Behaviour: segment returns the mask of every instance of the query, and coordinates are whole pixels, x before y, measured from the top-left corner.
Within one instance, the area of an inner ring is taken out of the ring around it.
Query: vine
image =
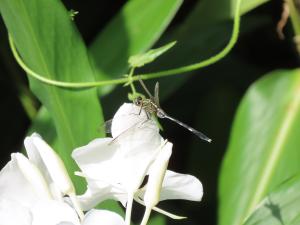
[[[240,16],[241,0],[237,0],[235,10],[233,27],[231,36],[229,41],[225,47],[221,51],[215,55],[207,59],[197,63],[181,67],[152,73],[132,75],[128,75],[121,78],[109,80],[88,82],[68,82],[50,79],[43,76],[35,72],[28,67],[23,61],[18,53],[13,40],[12,36],[8,33],[10,47],[14,57],[22,69],[30,76],[44,83],[55,86],[65,88],[89,88],[103,86],[105,85],[122,84],[124,83],[129,84],[140,79],[144,80],[147,79],[151,79],[173,75],[181,73],[184,73],[199,69],[213,64],[217,62],[223,58],[231,51],[238,39],[240,26]]]

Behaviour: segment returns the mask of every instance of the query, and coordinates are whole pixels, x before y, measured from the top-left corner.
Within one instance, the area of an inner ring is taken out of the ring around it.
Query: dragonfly
[[[174,122],[188,130],[194,134],[199,138],[210,143],[212,142],[212,139],[211,139],[201,132],[182,122],[169,115],[160,107],[159,98],[159,84],[160,83],[156,82],[154,90],[154,96],[152,95],[144,83],[140,78],[139,81],[141,85],[149,97],[150,98],[144,98],[146,97],[139,96],[133,101],[135,105],[140,107],[140,113],[143,108],[147,114],[149,119],[152,115],[154,115],[161,119],[168,119]]]

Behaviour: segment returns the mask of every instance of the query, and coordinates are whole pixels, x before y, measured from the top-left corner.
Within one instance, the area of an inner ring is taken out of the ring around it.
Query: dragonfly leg
[[[151,117],[151,114],[148,112],[146,112],[147,117],[148,121]]]
[[[143,108],[143,104],[141,104],[140,109],[138,115],[142,115],[141,114]]]

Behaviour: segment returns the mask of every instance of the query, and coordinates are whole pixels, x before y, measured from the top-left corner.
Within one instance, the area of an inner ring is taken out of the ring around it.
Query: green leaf
[[[293,175],[300,170],[300,166],[299,162],[300,128],[298,125],[300,122],[300,70],[283,70],[273,72],[267,75],[260,80],[254,83],[247,92],[240,105],[234,122],[231,134],[230,141],[223,163],[220,177],[219,196],[220,200],[219,213],[219,224],[223,225],[227,224],[236,225],[240,225],[251,213],[258,205],[268,192],[289,177]]]
[[[36,72],[43,75],[48,78],[57,80],[70,81],[94,81],[94,75],[90,65],[84,44],[73,23],[68,12],[59,0],[52,1],[44,0],[0,0],[0,11],[6,26],[13,38],[20,54],[27,65]],[[59,147],[57,150],[64,161],[71,175],[77,167],[70,156],[71,151],[76,147],[85,144],[89,141],[97,136],[97,126],[102,123],[102,112],[97,97],[96,89],[69,90],[43,84],[35,79],[30,79],[30,86],[32,90],[49,112],[54,122],[58,137]],[[75,179],[75,185],[79,188],[79,179]]]
[[[270,225],[268,224],[277,225],[298,225],[300,221],[300,177],[299,175],[292,178],[282,184],[269,194],[259,205],[259,206],[251,215],[245,222],[244,225]]]
[[[94,66],[96,70],[96,76],[97,80],[111,79],[122,75],[126,73],[128,69],[128,59],[130,56],[144,52],[152,46],[156,42],[175,15],[183,1],[181,0],[150,0],[132,0],[127,2],[120,12],[119,12],[94,41],[90,47],[90,54],[94,62]],[[104,91],[102,94],[108,93]]]
[[[222,21],[227,20],[234,17],[234,13],[236,9],[236,4],[237,0],[206,0],[199,3],[201,4],[201,8],[200,12],[204,19],[205,18],[207,19],[199,22],[200,25],[209,24],[213,23],[217,21]],[[271,0],[242,0],[241,5],[241,14],[243,15],[261,5]]]
[[[147,224],[150,225],[154,225],[167,224],[166,221],[166,217],[159,214],[156,215],[152,217],[150,217],[150,219]]]
[[[144,53],[139,54],[131,56],[128,61],[131,67],[141,67],[145,65],[146,64],[150,63],[156,59],[158,57],[167,51],[171,48],[176,44],[176,40],[172,42],[167,44],[161,47],[154,49],[152,49]]]
[[[51,143],[51,146],[55,149],[59,149],[59,145],[56,132],[55,126],[51,118],[49,113],[45,107],[41,107],[38,112],[35,118],[32,122],[31,126],[28,131],[28,135],[32,134],[33,132],[37,132],[41,134],[44,139],[47,140],[48,143]]]

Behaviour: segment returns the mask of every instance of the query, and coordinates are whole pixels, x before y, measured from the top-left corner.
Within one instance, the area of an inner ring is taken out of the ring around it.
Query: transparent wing
[[[146,86],[144,82],[140,79],[139,80],[139,81],[141,85],[147,94],[149,96],[151,100],[154,100],[154,98]]]
[[[118,135],[115,137],[113,139],[110,144],[112,144],[121,139],[124,139],[128,137],[128,135],[132,135],[133,132],[136,132],[136,129],[155,129],[156,124],[155,123],[152,119],[143,119],[139,121],[138,121],[131,126],[126,129]]]
[[[111,119],[106,121],[105,121],[103,125],[102,125],[104,128],[106,133],[111,133],[111,129],[112,123],[113,120]]]
[[[106,121],[98,127],[97,130],[98,133],[102,133],[104,130],[106,134],[109,133],[111,133],[111,129],[112,119]]]
[[[111,119],[106,121],[99,127],[98,131],[100,132],[104,129],[106,134],[111,134],[112,132],[112,125],[113,119]],[[137,124],[142,122],[141,121],[137,121],[139,122],[136,122],[136,124],[133,125],[129,128],[132,128],[137,125],[139,125]]]
[[[156,82],[154,92],[154,100],[156,104],[156,105],[160,107],[159,100],[159,84],[160,83]]]
[[[103,130],[105,130],[105,133],[109,134],[110,133],[111,135],[112,131],[111,132],[112,128],[112,125],[113,119],[111,119],[106,121],[100,126],[99,127],[98,131],[101,132]],[[125,119],[127,118],[125,118],[127,115],[123,115],[121,118],[121,116],[117,118]],[[138,116],[139,116],[140,112],[139,114],[132,114]],[[123,117],[124,116],[124,118]]]

